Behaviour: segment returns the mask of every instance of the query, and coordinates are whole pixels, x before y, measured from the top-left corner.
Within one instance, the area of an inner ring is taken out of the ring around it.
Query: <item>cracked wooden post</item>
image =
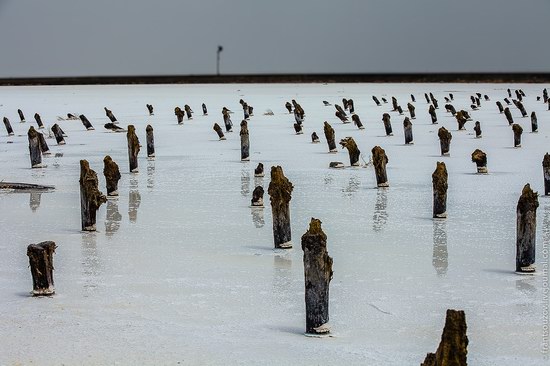
[[[292,248],[291,236],[290,213],[290,203],[293,186],[291,182],[284,175],[282,167],[278,166],[273,166],[271,169],[271,181],[268,188],[272,209],[274,243],[274,247],[278,249],[287,249]]]
[[[377,106],[381,106],[381,104],[379,100],[376,96],[373,95],[372,98],[374,102],[375,102]]]
[[[435,353],[428,353],[424,361],[421,366],[467,366],[467,348],[469,341],[467,335],[467,326],[464,311],[448,309],[446,313],[446,319],[440,343]]]
[[[482,133],[481,126],[479,121],[476,121],[475,124],[474,130],[476,134],[476,138],[480,138],[482,137]]]
[[[447,218],[446,207],[447,196],[448,182],[448,176],[445,163],[443,162],[437,162],[436,169],[432,175],[433,191],[433,218]]]
[[[347,148],[348,150],[350,161],[350,165],[353,166],[359,166],[360,151],[357,146],[353,138],[351,137],[347,137],[345,138],[340,140],[340,144],[343,148]]]
[[[413,144],[413,140],[412,123],[408,117],[405,117],[403,124],[404,128],[405,145],[406,144]]]
[[[372,157],[375,173],[377,183],[377,187],[388,187],[389,185],[387,177],[386,166],[389,160],[384,150],[379,146],[375,146],[372,150]]]
[[[467,122],[467,118],[463,112],[462,110],[456,113],[455,117],[457,121],[458,125],[458,130],[465,130],[465,123]]]
[[[285,108],[287,109],[289,114],[292,113],[292,104],[290,102],[286,102],[285,104]]]
[[[349,99],[348,101],[348,105],[349,111],[350,113],[354,113],[355,111],[354,107],[354,103],[353,99]]]
[[[393,109],[392,109],[393,111],[397,111],[398,107],[398,103],[396,98],[392,96],[392,105]]]
[[[40,146],[40,140],[37,132],[32,125],[28,131],[28,138],[31,166],[33,168],[43,168],[42,161],[42,156]]]
[[[225,137],[221,127],[216,123],[214,123],[213,129],[217,134],[219,138],[219,140],[226,140],[226,137]]]
[[[450,156],[450,144],[452,139],[452,135],[451,134],[448,130],[443,127],[441,127],[438,131],[438,135],[440,142],[441,155],[444,156]]]
[[[294,128],[297,136],[298,135],[303,134],[303,132],[302,125],[298,123],[294,123]]]
[[[81,225],[82,231],[96,231],[96,213],[102,203],[106,202],[106,197],[98,190],[98,178],[96,172],[91,169],[87,160],[80,160],[80,191],[81,213]]]
[[[43,134],[39,132],[37,132],[39,140],[39,144],[42,155],[50,155],[51,153],[49,149],[49,147]]]
[[[241,147],[241,161],[248,161],[250,160],[249,145],[249,132],[247,126],[247,121],[243,119],[240,125],[241,127],[240,133]]]
[[[517,107],[520,111],[522,115],[522,117],[527,117],[528,114],[522,102],[520,101],[518,101],[516,105]]]
[[[206,116],[208,115],[208,112],[207,107],[205,103],[202,103],[201,108],[202,106],[203,115]]]
[[[445,109],[449,112],[454,116],[455,116],[457,112],[456,111],[455,107],[451,104],[446,104],[445,107]]]
[[[88,131],[89,130],[94,130],[94,128],[87,118],[87,117],[82,114],[79,117],[82,123]]]
[[[388,113],[384,113],[382,118],[382,122],[383,121],[386,133],[386,136],[393,136],[391,122],[391,118],[389,114]]]
[[[334,130],[329,123],[325,121],[324,124],[324,132],[327,142],[329,150],[330,153],[334,153],[338,151],[337,150],[335,139],[335,134]]]
[[[523,128],[518,124],[514,124],[513,123],[512,128],[514,135],[514,147],[517,148],[521,147],[521,137],[523,130]]]
[[[229,114],[229,110],[228,109],[224,107],[222,111],[223,118],[226,130],[226,132],[232,132],[232,127],[233,125]]]
[[[17,109],[19,110],[17,111],[20,118],[20,123],[24,123],[26,122],[25,119],[24,115],[21,109]]]
[[[149,116],[153,116],[154,114],[154,109],[153,105],[149,104],[146,104],[147,109],[149,113]]]
[[[352,116],[352,120],[354,123],[358,128],[359,129],[364,129],[364,127],[361,121],[359,116],[357,114],[353,114]]]
[[[334,260],[329,256],[327,249],[327,237],[321,227],[321,221],[312,217],[308,231],[302,235],[301,240],[302,249],[304,253],[303,258],[305,285],[306,327],[306,334],[319,335],[331,333],[328,326],[329,318],[329,285],[333,275],[332,265]]]
[[[54,124],[51,128],[52,132],[53,132],[56,139],[58,145],[62,145],[66,144],[66,143],[63,136],[63,132],[61,129],[58,125],[59,124]]]
[[[497,101],[496,104],[499,110],[499,113],[503,114],[502,113],[504,112],[504,108],[501,102],[499,101]]]
[[[27,255],[29,259],[30,268],[33,282],[33,287],[32,296],[46,296],[53,295],[55,292],[53,276],[53,272],[54,268],[53,263],[53,255],[57,247],[53,241],[46,241],[36,244],[30,244],[27,248]]]
[[[41,116],[37,113],[35,113],[34,117],[39,129],[44,129],[44,127],[43,123],[41,119]]]
[[[471,156],[472,162],[476,163],[477,169],[477,173],[487,174],[488,173],[487,164],[487,158],[486,153],[479,149],[476,149],[472,154]]]
[[[408,108],[411,118],[412,119],[416,119],[415,110],[415,106],[413,104],[409,103],[408,102],[407,107]]]
[[[264,190],[262,186],[257,186],[254,190],[252,194],[251,205],[253,207],[263,208],[264,206],[263,195],[264,197]]]
[[[533,191],[528,183],[523,189],[517,205],[517,228],[516,251],[516,272],[521,273],[531,273],[535,272],[535,255],[536,233],[536,211],[539,205],[538,198],[538,193]]]
[[[311,136],[312,143],[320,143],[320,140],[318,136],[315,131],[314,131]]]
[[[183,111],[182,111],[180,107],[175,107],[174,112],[175,116],[176,114],[178,124],[183,124],[183,120],[185,115]]]
[[[437,124],[437,117],[435,109],[436,108],[432,105],[430,105],[429,109],[429,113],[431,118],[432,124]]]
[[[543,159],[542,165],[543,167],[544,187],[545,196],[546,195],[550,195],[550,154],[546,153]]]
[[[538,124],[537,117],[535,112],[534,110],[531,114],[531,124],[532,132],[538,132]]]
[[[112,159],[108,154],[103,160],[104,164],[104,168],[103,172],[106,180],[106,189],[108,197],[115,197],[119,195],[118,190],[118,183],[121,177],[118,165]]]
[[[154,139],[153,127],[151,125],[147,125],[146,128],[146,137],[147,153],[147,157],[152,160],[155,156]]]
[[[110,110],[106,107],[104,107],[105,112],[107,117],[109,118],[111,122],[115,124],[119,122],[117,120],[112,111]]]
[[[254,177],[264,177],[264,167],[263,163],[258,163],[258,164],[254,171]]]
[[[127,137],[128,147],[129,165],[129,169],[131,173],[138,173],[138,154],[140,150],[139,140],[136,134],[134,125],[128,125]]]
[[[510,109],[507,106],[504,110],[504,113],[509,124],[510,125],[512,125],[514,122]]]
[[[8,118],[6,117],[4,117],[3,120],[6,130],[8,134],[8,136],[13,136],[14,134],[11,124]]]
[[[189,105],[185,104],[187,105],[184,105],[184,109],[187,116],[188,120],[190,120],[194,117],[192,117],[192,113],[193,113]]]

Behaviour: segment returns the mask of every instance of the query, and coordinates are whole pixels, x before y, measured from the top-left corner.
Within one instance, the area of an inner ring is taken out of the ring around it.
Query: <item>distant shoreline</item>
[[[111,84],[186,84],[273,83],[550,83],[550,73],[440,73],[436,74],[271,74],[231,75],[161,75],[139,76],[95,76],[71,77],[0,78],[0,86],[47,85],[88,85]]]

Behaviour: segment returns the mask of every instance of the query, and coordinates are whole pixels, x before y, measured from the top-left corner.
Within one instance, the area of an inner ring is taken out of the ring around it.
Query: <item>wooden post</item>
[[[440,343],[435,353],[428,353],[424,361],[421,366],[467,366],[467,348],[469,341],[466,333],[467,329],[464,311],[448,309],[446,313],[446,319]]]
[[[546,195],[550,195],[550,154],[546,153],[543,159],[542,165],[543,167],[544,187],[544,194]]]
[[[302,125],[298,123],[294,123],[294,128],[297,136],[298,135],[303,134],[303,132]]]
[[[458,125],[458,130],[465,130],[465,124],[467,121],[467,119],[462,110],[456,113],[455,117],[457,121]]]
[[[410,94],[411,100],[412,102],[416,102],[415,97],[412,93],[411,96]]]
[[[481,173],[486,174],[488,173],[487,164],[487,160],[486,153],[479,149],[477,149],[471,154],[472,162],[476,163],[477,169],[477,173]]]
[[[30,244],[27,248],[27,256],[29,257],[29,261],[33,283],[33,290],[32,292],[33,296],[46,296],[53,295],[55,292],[53,276],[53,272],[54,268],[53,263],[53,255],[57,247],[53,241],[46,241],[36,244]]]
[[[232,132],[232,127],[233,125],[231,119],[230,120],[229,110],[228,110],[224,107],[223,111],[222,111],[224,122],[226,128],[226,132]]]
[[[226,137],[225,137],[223,132],[220,126],[216,123],[215,123],[213,127],[214,131],[216,131],[217,134],[219,138],[219,140],[226,140]]]
[[[516,272],[521,273],[531,273],[535,272],[535,255],[536,233],[536,211],[539,205],[538,198],[538,193],[533,191],[528,183],[523,189],[517,205],[517,228],[516,251]]]
[[[183,111],[182,111],[180,107],[175,107],[174,112],[177,118],[177,119],[178,124],[183,124],[183,120],[185,115]]]
[[[324,124],[324,132],[327,142],[329,150],[329,153],[333,153],[337,152],[337,149],[335,139],[335,134],[334,130],[329,123],[325,121]]]
[[[286,102],[285,104],[285,108],[287,109],[289,114],[292,113],[292,104],[290,102]]]
[[[255,169],[254,173],[254,177],[264,177],[264,167],[263,163],[258,163],[257,167]]]
[[[31,166],[33,168],[43,168],[42,161],[42,156],[40,146],[40,140],[37,132],[32,125],[29,129],[28,134],[29,150],[30,154]]]
[[[241,127],[240,133],[241,147],[241,161],[248,161],[250,160],[249,147],[249,132],[247,126],[247,121],[243,119],[240,125]]]
[[[207,107],[205,103],[202,103],[202,107],[203,115],[206,116],[208,115]]]
[[[8,136],[13,136],[14,134],[13,130],[11,126],[11,124],[8,118],[6,117],[4,117],[3,120],[6,130],[8,134]]]
[[[146,128],[146,137],[147,153],[147,157],[150,159],[154,159],[155,155],[154,140],[153,128],[151,125],[147,125]]]
[[[521,147],[521,136],[523,131],[522,127],[518,124],[514,124],[513,123],[512,128],[514,135],[514,147],[518,148]]]
[[[511,103],[508,98],[505,98],[503,99],[506,104],[508,105],[512,104]]]
[[[278,166],[273,166],[271,169],[271,181],[268,188],[272,209],[273,224],[274,244],[275,248],[287,249],[292,248],[291,236],[290,213],[290,203],[293,186],[291,182],[284,175],[282,167]]]
[[[391,122],[391,118],[389,114],[388,113],[384,113],[382,118],[382,122],[383,121],[386,133],[386,136],[393,136]]]
[[[512,125],[514,122],[510,109],[507,106],[504,110],[504,113],[509,124],[510,125]]]
[[[347,148],[348,150],[350,161],[350,165],[353,166],[359,166],[360,151],[357,146],[353,138],[351,137],[347,137],[345,138],[340,140],[340,144],[343,148]]]
[[[427,104],[428,104],[432,103],[430,101],[430,99],[427,93],[424,93],[424,94]]]
[[[104,107],[105,113],[106,111],[106,115],[110,120],[111,122],[115,124],[119,122],[117,120],[112,111],[110,110],[106,107]]]
[[[37,113],[35,113],[34,117],[39,129],[43,129],[44,127],[43,123],[39,114]]]
[[[448,176],[445,164],[444,162],[437,162],[436,169],[432,175],[433,189],[433,218],[447,218],[446,207],[447,196],[448,182]]]
[[[329,255],[327,251],[327,237],[321,227],[321,221],[312,217],[308,230],[301,238],[302,249],[304,253],[303,257],[305,284],[306,328],[306,334],[318,335],[331,333],[328,326],[329,316],[329,285],[333,275],[332,264],[333,266],[333,260]]]
[[[456,111],[455,107],[451,104],[446,104],[445,107],[446,111],[451,113],[454,117],[456,115]]]
[[[500,112],[501,114],[505,111],[504,110],[502,103],[499,101],[497,101],[496,104],[499,110],[499,114]]]
[[[57,125],[59,124],[54,124],[51,128],[52,132],[53,132],[56,139],[58,145],[63,145],[67,143],[64,141],[63,132],[59,126]]]
[[[429,109],[429,113],[431,117],[432,124],[437,124],[437,117],[435,109],[436,108],[432,105],[430,105]]]
[[[108,154],[103,160],[104,164],[104,168],[103,172],[106,180],[106,189],[108,197],[114,197],[119,195],[118,190],[118,181],[120,180],[121,176],[118,165],[112,159]]]
[[[315,131],[314,131],[311,136],[312,143],[319,143],[320,141],[319,137],[318,136]]]
[[[403,114],[403,110],[401,106],[399,105],[398,104],[397,110],[400,115],[401,115]]]
[[[96,172],[91,169],[87,160],[80,160],[80,191],[81,213],[81,227],[83,231],[96,231],[96,213],[102,203],[106,202],[106,197],[98,190],[98,178]]]
[[[440,142],[441,155],[444,156],[449,156],[450,154],[450,145],[452,138],[452,136],[450,132],[443,127],[441,127],[438,131],[438,135]]]
[[[129,125],[127,133],[128,151],[129,161],[129,169],[131,173],[138,173],[138,154],[140,150],[139,140],[136,134],[134,125]]]
[[[254,190],[252,196],[251,202],[251,206],[254,207],[263,208],[264,206],[263,198],[264,194],[264,190],[262,186],[257,186]]]
[[[392,96],[392,103],[393,111],[397,111],[398,107],[398,103],[396,98]]]
[[[39,132],[37,132],[39,140],[39,143],[40,149],[43,155],[50,155],[51,153],[49,149],[48,145],[45,138],[43,134]]]
[[[381,106],[381,104],[377,97],[373,95],[372,98],[374,102],[375,102],[377,106]]]
[[[522,117],[527,117],[528,114],[522,102],[520,101],[517,102],[517,107],[520,111],[522,115]]]
[[[411,118],[412,119],[416,119],[415,110],[415,108],[413,104],[409,103],[407,105]]]
[[[405,144],[413,144],[413,138],[412,127],[412,123],[408,117],[405,117],[403,124],[404,128]]]
[[[248,120],[250,117],[249,111],[248,104],[241,99],[242,103],[243,113],[243,118],[246,120]]]
[[[531,114],[531,122],[532,132],[538,132],[538,123],[536,113],[534,110]]]
[[[482,136],[482,132],[481,128],[480,123],[481,122],[477,121],[476,120],[474,130],[476,134],[476,138],[481,138]]]
[[[389,160],[384,150],[379,146],[375,146],[372,150],[372,157],[375,173],[377,183],[377,187],[389,187],[386,170],[386,166]]]
[[[18,114],[20,118],[20,123],[24,123],[26,122],[25,119],[24,115],[21,109],[18,109]]]
[[[348,102],[348,104],[349,112],[353,114],[355,111],[354,107],[354,103],[353,99],[349,99]]]
[[[352,116],[352,120],[354,123],[358,128],[359,129],[364,129],[364,127],[358,115],[357,114],[353,114]]]
[[[148,110],[150,116],[154,115],[154,109],[153,105],[149,104],[146,104],[146,106]]]
[[[185,104],[187,105],[184,105],[184,109],[187,116],[188,120],[190,120],[194,117],[192,117],[192,113],[193,113],[189,105]]]
[[[94,128],[87,118],[83,114],[79,116],[79,117],[82,123],[88,131],[89,130],[94,130]]]

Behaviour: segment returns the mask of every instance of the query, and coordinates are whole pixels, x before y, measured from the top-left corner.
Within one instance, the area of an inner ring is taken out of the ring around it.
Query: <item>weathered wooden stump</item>
[[[482,137],[482,133],[481,126],[479,121],[476,121],[475,124],[474,130],[476,134],[476,138],[480,138]]]
[[[381,106],[381,104],[377,97],[373,95],[372,98],[374,102],[375,102],[377,106]]]
[[[546,88],[544,88],[543,91],[543,102],[546,104],[547,103],[549,98],[548,97],[548,92]]]
[[[397,111],[398,107],[398,102],[396,98],[392,96],[392,107],[393,107],[392,111]]]
[[[41,116],[37,113],[35,113],[34,117],[39,129],[43,129],[44,127],[44,125],[41,119]]]
[[[545,195],[550,195],[550,154],[546,153],[543,159],[542,165],[543,167],[544,187]]]
[[[254,171],[254,176],[257,177],[264,177],[264,167],[263,163],[258,163],[258,164]]]
[[[432,175],[433,191],[433,218],[447,218],[446,207],[447,196],[448,182],[448,176],[445,164],[444,162],[437,162],[436,169]]]
[[[146,106],[150,116],[154,115],[154,109],[153,105],[149,104],[146,104]]]
[[[477,169],[477,173],[481,173],[485,174],[488,173],[487,164],[487,160],[486,153],[479,149],[477,149],[471,154],[472,162],[476,163]]]
[[[405,117],[403,124],[404,130],[405,144],[413,144],[413,140],[412,123],[408,117]]]
[[[175,116],[176,114],[178,124],[183,124],[183,120],[185,116],[185,114],[183,110],[179,107],[175,107],[174,112]]]
[[[514,122],[510,109],[507,106],[504,110],[504,113],[509,124],[510,125],[512,125]]]
[[[39,132],[37,132],[39,140],[39,144],[42,155],[50,155],[51,153],[49,149],[49,147],[43,134]]]
[[[241,149],[241,161],[249,161],[249,132],[247,126],[247,121],[243,119],[240,125],[241,129],[240,131]]]
[[[90,122],[87,118],[87,117],[82,114],[79,117],[82,123],[88,131],[89,130],[94,130],[94,128]]]
[[[25,117],[21,109],[18,109],[18,114],[20,118],[20,123],[25,123],[26,121],[25,122]]]
[[[507,89],[508,97],[512,97],[511,89],[509,88]]]
[[[513,123],[512,128],[514,135],[514,147],[517,148],[521,147],[521,137],[523,130],[523,128],[518,124],[514,124]]]
[[[264,190],[262,186],[257,186],[254,190],[252,194],[251,205],[253,207],[263,208],[264,206],[263,195],[264,197]]]
[[[348,108],[350,113],[354,113],[355,111],[354,107],[354,103],[353,99],[349,99],[348,102]]]
[[[432,124],[437,124],[437,116],[434,105],[432,103],[429,108],[429,113],[431,118]]]
[[[192,117],[193,112],[189,105],[185,104],[187,105],[184,105],[184,109],[187,116],[188,120],[190,120],[194,117]]]
[[[118,183],[121,177],[118,165],[112,159],[108,154],[103,160],[104,164],[104,168],[103,172],[106,180],[106,189],[108,197],[115,197],[119,195],[118,190]]]
[[[104,128],[109,130],[113,132],[125,132],[127,131],[123,128],[111,122],[104,124]]]
[[[225,137],[223,132],[220,126],[216,123],[214,123],[213,129],[217,134],[219,138],[219,140],[226,140],[226,137]]]
[[[315,133],[317,132],[313,132],[311,136],[312,143],[319,143],[320,141],[320,140],[317,134]]]
[[[6,117],[4,117],[3,120],[6,130],[8,134],[8,136],[13,136],[14,134],[11,124],[8,118]]]
[[[462,110],[456,113],[455,117],[457,121],[458,126],[458,130],[465,130],[465,124],[467,121],[467,119]]]
[[[503,99],[506,104],[509,105],[511,104],[510,100],[507,98],[505,98]]]
[[[146,137],[147,153],[147,157],[152,160],[155,156],[154,137],[153,128],[151,125],[147,125],[146,128]]]
[[[224,122],[226,130],[226,132],[232,132],[232,128],[233,124],[230,117],[229,113],[229,109],[228,111],[224,106],[224,108],[222,112]]]
[[[412,93],[411,96],[410,94],[411,100],[412,102],[416,102],[415,97]]]
[[[67,143],[64,141],[63,132],[61,129],[58,125],[59,124],[54,124],[51,128],[52,132],[53,132],[56,139],[56,141],[58,145],[63,145]]]
[[[350,161],[350,165],[353,166],[359,166],[360,151],[357,146],[353,138],[351,137],[347,137],[345,138],[340,140],[340,144],[343,148],[347,148],[348,150]]]
[[[446,104],[445,107],[446,111],[450,113],[454,116],[456,115],[456,111],[455,107],[451,104]]]
[[[53,276],[53,272],[54,268],[53,263],[53,255],[57,247],[53,241],[46,241],[36,244],[30,244],[27,248],[27,256],[29,257],[29,261],[33,283],[33,290],[32,292],[33,296],[46,296],[53,295],[55,292]]]
[[[324,132],[327,142],[330,154],[331,153],[337,152],[336,142],[335,141],[335,134],[334,130],[329,123],[325,121],[324,124]]]
[[[336,111],[335,114],[335,116],[339,118],[342,122],[343,123],[349,123],[347,116],[342,112],[340,111]]]
[[[538,123],[536,113],[534,110],[531,114],[531,124],[532,132],[538,132]]]
[[[298,123],[294,123],[294,125],[293,125],[297,136],[298,135],[303,134],[303,132],[302,125]]]
[[[342,101],[342,103],[344,110],[348,110],[348,100],[345,98],[343,98]]]
[[[403,110],[401,106],[399,105],[398,104],[397,110],[400,115],[403,115]]]
[[[285,108],[287,109],[289,114],[292,113],[292,104],[290,102],[286,102],[285,104]]]
[[[129,161],[129,169],[131,173],[138,173],[138,154],[140,150],[139,140],[136,134],[134,125],[129,125],[127,133],[128,151]]]
[[[517,106],[521,113],[523,118],[527,117],[528,114],[522,102],[520,101],[518,101]]]
[[[409,103],[408,102],[407,107],[408,108],[411,118],[412,119],[416,119],[415,108],[415,106],[413,104]]]
[[[486,101],[490,101],[490,99],[488,95],[484,95],[485,102]]]
[[[333,266],[333,260],[329,255],[327,251],[327,237],[321,227],[321,221],[312,217],[308,230],[301,239],[303,254],[305,285],[306,325],[306,334],[318,335],[327,334],[331,331],[328,326],[329,316],[329,285],[333,275],[332,264]]]
[[[31,166],[33,168],[43,168],[42,161],[42,156],[40,146],[40,140],[37,132],[32,125],[28,131],[28,137]]]
[[[467,328],[464,311],[448,309],[446,315],[446,319],[440,343],[435,353],[428,353],[424,361],[420,366],[467,366],[467,347],[468,345]]]
[[[352,116],[352,120],[354,124],[359,128],[357,129],[364,129],[364,127],[361,121],[359,116],[357,114],[353,114]]]
[[[451,134],[448,130],[443,127],[441,127],[438,131],[438,135],[440,142],[441,155],[444,156],[449,156],[450,154],[450,144],[452,139],[452,135]]]
[[[386,136],[393,136],[391,122],[391,118],[389,114],[388,113],[384,113],[382,119],[385,128]]]
[[[296,107],[293,112],[296,123],[301,125],[303,123],[304,119],[304,115],[301,110],[300,108]]]
[[[106,202],[106,197],[98,190],[98,178],[96,172],[91,169],[87,160],[80,160],[80,191],[81,213],[81,227],[83,231],[96,231],[96,213],[102,203]]]
[[[386,98],[383,97],[381,98],[383,103],[387,104],[388,102]]]
[[[202,103],[201,108],[202,106],[203,115],[206,116],[208,115],[208,112],[207,107],[205,103]]]
[[[117,119],[116,118],[112,112],[111,110],[110,110],[106,107],[104,107],[105,112],[107,117],[110,119],[111,123],[115,123],[114,124],[118,123]]]
[[[451,93],[449,93],[449,96],[451,101],[454,100],[454,95]]]
[[[388,179],[387,177],[386,166],[389,161],[384,149],[379,146],[375,146],[372,150],[372,157],[375,173],[377,183],[377,187],[389,187]]]
[[[430,102],[431,104],[430,99],[427,93],[424,93],[425,98],[427,103],[430,104]]]
[[[499,113],[503,114],[502,113],[504,112],[504,108],[501,102],[499,101],[497,101],[496,104],[499,110]]]
[[[521,273],[531,273],[535,272],[535,255],[536,233],[536,211],[539,205],[538,198],[538,193],[533,191],[528,183],[523,189],[517,205],[517,228],[516,251],[516,272]]]
[[[272,209],[273,224],[274,244],[275,248],[287,249],[292,248],[290,218],[290,203],[293,186],[291,182],[284,175],[282,167],[278,166],[273,166],[271,169],[271,181],[268,188]]]

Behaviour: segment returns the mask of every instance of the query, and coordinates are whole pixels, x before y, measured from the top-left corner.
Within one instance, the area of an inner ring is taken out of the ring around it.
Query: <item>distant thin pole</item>
[[[220,45],[219,44],[217,51],[217,64],[216,73],[218,77],[220,74],[220,54],[223,50],[223,47]]]

